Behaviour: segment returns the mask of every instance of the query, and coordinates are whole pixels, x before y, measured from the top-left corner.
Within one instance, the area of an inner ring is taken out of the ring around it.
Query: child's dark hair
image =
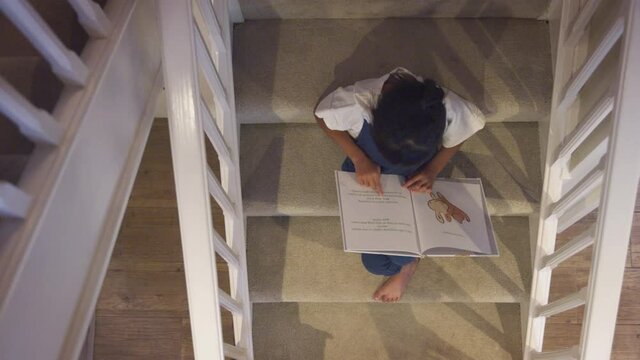
[[[373,113],[373,134],[374,140],[383,156],[392,163],[405,166],[411,166],[420,164],[435,154],[434,150],[440,146],[442,137],[445,127],[445,108],[443,102],[444,92],[433,80],[427,79],[421,82],[407,74],[399,73],[393,73],[389,79],[391,89],[383,92]]]

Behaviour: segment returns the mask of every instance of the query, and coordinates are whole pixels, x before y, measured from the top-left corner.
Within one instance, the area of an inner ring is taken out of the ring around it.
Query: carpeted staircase
[[[242,122],[240,158],[247,229],[249,279],[254,318],[254,344],[256,359],[473,359],[484,360],[519,359],[521,355],[520,302],[527,300],[531,277],[529,215],[537,211],[541,184],[538,123],[548,117],[552,84],[548,27],[544,21],[525,19],[404,19],[277,19],[248,20],[234,30],[234,70],[238,119]],[[454,177],[482,177],[501,255],[494,258],[424,258],[400,304],[373,303],[370,296],[383,279],[366,273],[358,255],[343,252],[333,173],[345,157],[314,122],[313,110],[318,99],[337,87],[382,74],[400,65],[415,73],[433,78],[478,105],[487,114],[488,126],[466,142],[442,175]]]

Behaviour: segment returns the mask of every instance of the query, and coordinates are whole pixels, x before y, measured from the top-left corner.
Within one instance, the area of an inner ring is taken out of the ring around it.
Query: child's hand
[[[381,171],[380,167],[365,156],[357,161],[353,161],[355,166],[356,172],[356,179],[359,184],[371,188],[376,191],[379,195],[383,195],[383,193],[380,181],[380,177]]]
[[[430,193],[434,182],[437,176],[437,172],[433,171],[427,166],[421,170],[408,179],[403,186],[411,191],[416,192]]]

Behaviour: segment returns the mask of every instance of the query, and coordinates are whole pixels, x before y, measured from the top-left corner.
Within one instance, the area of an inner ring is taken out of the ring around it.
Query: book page
[[[410,192],[402,187],[400,177],[395,175],[381,175],[381,183],[384,193],[382,197],[371,189],[358,184],[353,173],[337,171],[336,177],[345,245],[345,250],[361,252],[383,252],[396,251],[405,253],[412,252],[418,254],[418,247]]]
[[[462,251],[490,255],[497,255],[497,250],[489,217],[486,207],[480,179],[438,179],[434,184],[431,194],[412,193],[414,205],[417,229],[422,250],[428,255],[431,248],[433,255],[444,255],[448,253],[453,255]]]

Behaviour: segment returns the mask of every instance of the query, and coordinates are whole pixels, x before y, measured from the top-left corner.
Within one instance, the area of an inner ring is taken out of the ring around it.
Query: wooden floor
[[[640,360],[640,196],[637,197],[634,218],[634,224],[632,229],[630,246],[628,252],[625,274],[619,308],[616,330],[613,347],[612,359],[625,360]],[[589,274],[592,247],[589,247],[559,266],[553,271],[552,278],[550,301],[556,300],[579,290],[587,285]],[[577,344],[580,336],[584,306],[574,310],[566,312],[550,318],[547,325],[544,343],[544,350],[555,350],[569,347]],[[595,220],[597,214],[593,213],[561,234],[558,239],[556,248],[563,245],[574,236],[587,229]]]
[[[157,119],[154,123],[133,188],[97,306],[94,354],[94,360],[156,359],[193,359],[186,289],[181,246],[167,123],[165,119]],[[228,274],[225,262],[218,258],[220,286],[229,293]],[[223,312],[225,342],[233,343],[233,327],[230,314]],[[224,224],[219,206],[212,206],[215,229],[224,236]],[[217,160],[214,156],[208,156],[210,165],[217,172]],[[208,148],[210,155],[214,152]]]
[[[96,332],[94,354],[95,360],[112,359],[193,359],[189,325],[187,300],[171,161],[167,123],[156,119],[142,161],[96,310]],[[613,358],[621,360],[640,359],[640,206],[637,206],[633,233],[620,308]],[[552,300],[580,289],[587,282],[589,253],[585,251],[555,270],[552,287]],[[582,314],[580,309],[550,319],[544,350],[556,349],[575,345],[579,336]],[[562,234],[559,244],[594,220],[590,217]],[[223,313],[225,342],[233,342],[231,321],[228,313]],[[225,264],[219,260],[219,277],[222,287],[228,291],[228,277]],[[214,224],[219,233],[224,234],[220,208],[214,208]],[[215,159],[210,152],[209,163],[215,168]]]

